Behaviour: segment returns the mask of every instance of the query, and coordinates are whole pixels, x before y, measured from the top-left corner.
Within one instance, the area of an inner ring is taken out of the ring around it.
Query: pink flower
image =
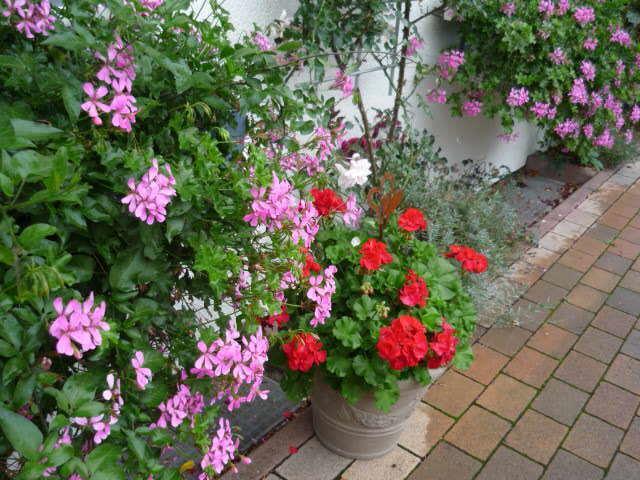
[[[478,100],[469,100],[463,103],[462,110],[463,114],[470,117],[474,117],[480,114],[482,110],[483,103]]]
[[[618,25],[611,33],[610,40],[612,43],[616,43],[622,46],[629,47],[631,46],[631,38],[628,32],[624,30]]]
[[[150,11],[153,11],[161,6],[164,2],[164,0],[139,0],[142,7]]]
[[[594,127],[593,124],[587,124],[583,126],[582,131],[586,138],[591,139],[593,136],[594,131]]]
[[[83,84],[83,89],[86,95],[90,98],[80,106],[83,110],[88,113],[95,125],[102,125],[102,120],[100,117],[100,111],[106,113],[110,112],[111,108],[110,106],[100,101],[104,97],[108,94],[108,89],[103,85],[101,85],[96,89],[92,83],[88,82]]]
[[[592,7],[577,7],[574,13],[574,19],[581,25],[585,25],[595,21],[595,15],[594,11]]]
[[[46,37],[54,28],[55,18],[51,14],[51,6],[49,0],[44,0],[37,2],[26,0],[5,0],[4,2],[7,7],[2,13],[4,17],[8,17],[10,21],[15,14],[18,17],[14,27],[27,38],[31,39],[35,38],[35,34],[40,34]]]
[[[441,53],[438,58],[439,75],[446,80],[451,80],[462,65],[464,64],[465,60],[464,52],[457,50],[452,50]]]
[[[535,102],[531,108],[531,112],[535,114],[536,118],[541,119],[546,118],[551,119],[555,118],[556,112],[556,107],[551,106],[549,103],[539,102]]]
[[[554,51],[549,54],[549,57],[552,62],[557,65],[561,65],[567,63],[567,59],[566,55],[562,49],[558,47],[553,50]]]
[[[131,359],[131,363],[135,371],[136,377],[136,381],[137,385],[140,390],[144,390],[147,384],[151,381],[152,377],[152,373],[150,369],[142,366],[144,362],[144,354],[140,351],[136,351],[133,358]]]
[[[547,17],[549,17],[553,15],[555,9],[554,2],[551,0],[540,0],[538,6],[538,11],[543,14]]]
[[[516,6],[514,2],[508,2],[504,4],[500,7],[500,11],[508,17],[510,17],[514,15],[516,11]]]
[[[632,109],[629,118],[632,123],[637,123],[640,119],[640,105],[636,104],[632,107]]]
[[[611,133],[609,129],[604,129],[602,133],[597,137],[593,141],[594,146],[602,147],[608,149],[613,148],[615,140]]]
[[[409,37],[409,42],[406,48],[405,54],[407,57],[411,57],[415,55],[419,49],[423,47],[425,43],[419,38],[414,36],[410,38]]]
[[[558,0],[558,4],[556,8],[555,14],[558,16],[562,16],[563,15],[568,11],[570,7],[570,3],[569,0]]]
[[[344,71],[340,70],[336,72],[335,80],[331,86],[331,88],[336,89],[340,89],[342,92],[343,98],[349,97],[352,94],[354,87],[353,79],[347,75]]]
[[[597,48],[598,44],[598,40],[599,39],[590,37],[590,38],[585,39],[583,43],[583,48],[589,51],[593,51]]]
[[[596,73],[596,69],[595,65],[591,62],[587,60],[583,60],[580,67],[582,73],[585,79],[589,81],[593,81],[595,79]]]
[[[313,317],[310,322],[311,326],[314,327],[320,324],[324,324],[326,319],[330,317],[332,306],[332,296],[336,289],[336,285],[334,277],[337,270],[336,266],[331,265],[326,268],[322,274],[316,276],[312,275],[309,276],[310,287],[305,296],[316,303]]]
[[[580,131],[580,126],[576,120],[572,119],[568,119],[556,125],[554,129],[555,133],[561,138],[565,139],[564,138],[568,136],[577,136]]]
[[[440,89],[436,88],[427,93],[426,99],[432,103],[441,104],[445,104],[447,101],[447,94],[445,90],[440,88]]]
[[[200,464],[202,469],[213,468],[216,474],[220,474],[228,463],[232,462],[235,457],[235,453],[238,448],[239,443],[239,439],[234,439],[231,430],[229,420],[220,417],[219,422],[219,427],[211,440],[211,444],[207,452],[202,459]]]
[[[106,305],[104,300],[96,309],[92,309],[94,299],[92,291],[88,298],[82,304],[75,299],[70,301],[65,307],[60,297],[54,299],[53,304],[57,316],[49,329],[50,334],[57,339],[56,349],[59,354],[73,356],[78,359],[82,357],[82,353],[92,350],[101,344],[101,330],[110,330],[109,325],[103,321]]]
[[[177,195],[174,188],[175,180],[168,164],[164,166],[166,174],[160,172],[157,159],[152,159],[152,166],[143,176],[138,185],[133,178],[128,179],[129,193],[121,199],[121,203],[129,205],[129,212],[133,213],[136,217],[150,225],[156,222],[164,222],[166,218],[166,206],[171,202],[171,198]]]
[[[272,49],[272,45],[270,39],[258,31],[253,37],[253,43],[262,51],[268,51]]]
[[[510,92],[507,98],[506,102],[509,106],[513,107],[517,107],[521,106],[525,104],[529,101],[529,93],[527,89],[523,87],[521,88],[517,88],[513,87]]]
[[[113,126],[121,129],[129,133],[132,129],[132,125],[136,121],[135,117],[138,112],[136,105],[135,107],[136,99],[132,95],[121,93],[114,96],[110,108],[112,112],[111,122]]]
[[[348,197],[346,203],[346,210],[342,216],[344,222],[348,227],[356,229],[359,228],[361,218],[364,213],[363,209],[358,206],[357,201],[355,194],[351,193]]]
[[[576,78],[573,83],[572,87],[569,93],[570,102],[574,104],[585,105],[589,103],[589,94],[584,83],[584,79],[580,78]]]

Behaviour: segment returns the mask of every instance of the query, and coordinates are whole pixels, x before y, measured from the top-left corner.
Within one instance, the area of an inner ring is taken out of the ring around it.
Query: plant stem
[[[406,61],[406,52],[410,31],[411,0],[404,0],[404,21],[405,23],[402,32],[402,37],[401,41],[402,47],[402,55],[399,64],[399,71],[395,97],[392,116],[391,123],[387,139],[388,142],[394,140],[395,136],[399,112],[403,100],[402,95],[405,81]]]

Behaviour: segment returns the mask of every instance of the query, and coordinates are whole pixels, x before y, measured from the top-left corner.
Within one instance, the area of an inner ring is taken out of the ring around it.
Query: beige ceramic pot
[[[314,385],[311,399],[314,430],[321,443],[330,450],[344,457],[358,459],[370,459],[383,456],[394,448],[408,420],[428,388],[421,385],[414,381],[399,381],[400,397],[387,413],[381,412],[375,405],[373,394],[366,394],[354,405],[349,405],[342,396],[325,382],[321,374],[314,377]],[[445,368],[429,371],[433,382],[444,373]]]

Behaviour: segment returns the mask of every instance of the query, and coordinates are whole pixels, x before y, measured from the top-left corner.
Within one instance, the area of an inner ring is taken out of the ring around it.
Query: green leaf
[[[168,70],[174,75],[176,90],[178,94],[182,93],[190,88],[191,84],[191,79],[192,73],[189,67],[183,59],[176,62],[164,57],[161,61],[162,66]]]
[[[13,346],[7,342],[1,339],[0,340],[0,356],[3,357],[9,358],[15,356],[16,352],[16,351]]]
[[[456,350],[456,354],[453,360],[453,365],[458,369],[463,370],[467,370],[471,365],[473,361],[474,357],[473,352],[469,344],[465,342],[458,345]]]
[[[396,403],[399,397],[399,390],[397,384],[395,384],[386,388],[376,390],[374,394],[376,406],[379,409],[384,412],[388,412],[392,405]]]
[[[4,174],[0,172],[0,190],[8,197],[12,197],[14,192],[14,186],[11,178]],[[0,135],[2,135],[1,131]]]
[[[66,31],[64,32],[58,33],[51,35],[45,40],[42,43],[45,45],[60,47],[61,48],[72,51],[79,50],[85,47],[85,43],[82,38],[77,35],[71,31]]]
[[[32,460],[37,459],[40,455],[38,449],[42,443],[43,437],[39,429],[28,419],[5,408],[0,405],[0,427],[8,441],[10,442],[14,449],[26,458]]]
[[[348,358],[343,356],[330,354],[326,360],[326,368],[332,373],[339,377],[344,378],[350,373],[351,369],[351,360]]]
[[[13,403],[16,408],[19,408],[24,405],[30,400],[36,385],[36,374],[32,374],[24,378],[24,377],[19,380],[16,385],[13,396]]]
[[[287,52],[295,51],[296,50],[300,49],[303,45],[301,41],[291,40],[293,41],[289,41],[281,43],[277,48],[278,51]]]
[[[51,452],[48,456],[48,461],[55,466],[59,466],[67,462],[74,454],[74,450],[72,445],[60,445]]]
[[[147,455],[145,443],[139,438],[131,431],[126,431],[125,433],[130,450],[133,451],[136,457],[139,462],[144,463],[146,460]]]
[[[361,397],[363,393],[363,390],[360,384],[355,377],[350,377],[342,380],[340,387],[340,392],[347,402],[351,404],[355,404]]]
[[[1,262],[7,265],[13,265],[16,257],[15,256],[14,252],[9,248],[1,244],[0,245],[0,262]]]
[[[31,250],[37,247],[42,240],[48,236],[53,235],[57,230],[55,226],[43,223],[37,223],[29,226],[22,231],[18,238],[18,243],[27,250]]]
[[[356,349],[360,347],[362,342],[362,338],[359,332],[359,326],[355,321],[348,317],[342,317],[336,321],[332,331],[335,337],[347,348]]]
[[[103,469],[103,467],[107,467],[111,465],[115,465],[119,459],[120,455],[120,449],[116,446],[112,444],[101,444],[92,450],[87,456],[85,462],[90,471],[95,474]]]
[[[62,97],[64,105],[70,120],[73,122],[77,120],[79,116],[81,108],[81,103],[77,95],[77,91],[75,89],[71,89],[68,85],[65,85],[62,90]]]
[[[75,411],[75,416],[82,417],[93,417],[103,413],[105,409],[105,405],[102,403],[94,401],[88,401],[81,404]]]
[[[11,119],[11,125],[12,125],[16,136],[26,139],[36,141],[46,140],[64,133],[63,131],[49,125],[32,121],[19,119]]]
[[[379,378],[373,365],[371,360],[360,354],[356,356],[353,360],[353,368],[356,373],[363,378],[369,385],[373,386],[377,386],[379,383]]]

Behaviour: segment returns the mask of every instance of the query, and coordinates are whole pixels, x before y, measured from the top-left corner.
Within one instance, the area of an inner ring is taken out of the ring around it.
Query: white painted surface
[[[496,138],[502,131],[498,121],[482,117],[472,118],[459,118],[451,116],[447,106],[432,104],[430,117],[421,110],[413,108],[414,126],[418,128],[425,128],[434,135],[443,155],[453,162],[460,162],[466,159],[485,161],[499,167],[506,167],[513,171],[523,166],[527,156],[535,151],[537,143],[537,129],[526,123],[517,126],[518,138],[510,143],[505,143]],[[223,5],[229,12],[234,25],[241,31],[252,31],[254,23],[262,28],[281,15],[285,9],[291,17],[297,7],[297,0],[226,0]],[[419,53],[426,62],[433,63],[442,49],[455,46],[455,32],[450,23],[432,16],[419,23],[420,29],[425,45]],[[392,106],[392,97],[388,95],[388,84],[382,71],[360,75],[359,80],[365,103],[369,107],[385,108]],[[350,119],[358,118],[356,107],[347,100],[340,103],[342,112]],[[415,93],[424,96],[433,84],[424,80]],[[194,0],[194,8],[198,11],[204,0]],[[423,8],[431,8],[435,2],[423,2]],[[407,84],[411,89],[411,74]],[[207,16],[206,6],[201,14]],[[334,92],[327,92],[328,96]]]

